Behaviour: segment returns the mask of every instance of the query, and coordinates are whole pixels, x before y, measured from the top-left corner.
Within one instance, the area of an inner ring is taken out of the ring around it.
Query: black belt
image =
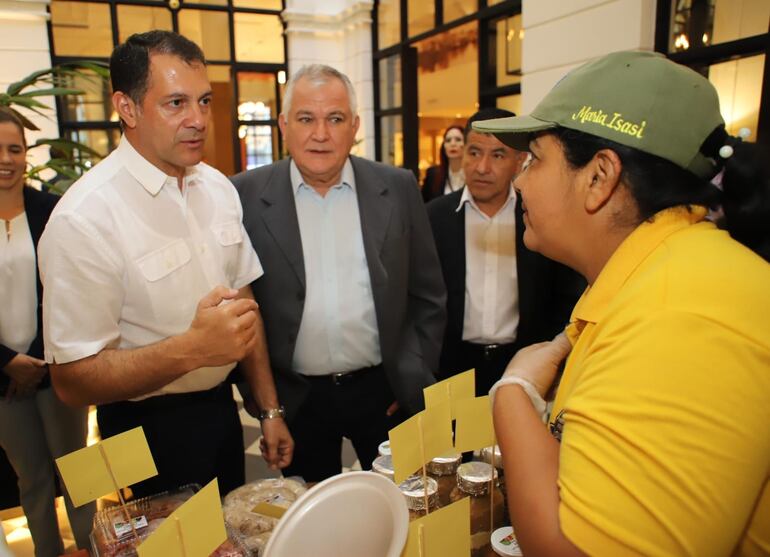
[[[483,358],[488,361],[508,352],[512,353],[515,352],[516,343],[492,344],[480,344],[468,342],[463,342],[463,345],[472,353]]]
[[[330,382],[334,385],[338,386],[350,383],[373,371],[377,370],[382,371],[382,366],[380,363],[379,365],[346,372],[341,372],[322,375],[304,375],[302,376],[308,380]]]

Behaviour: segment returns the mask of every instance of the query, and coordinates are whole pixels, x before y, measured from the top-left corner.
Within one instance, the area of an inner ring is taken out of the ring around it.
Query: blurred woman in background
[[[465,184],[465,179],[462,168],[462,160],[464,149],[464,128],[458,125],[452,125],[444,133],[442,145],[440,149],[440,164],[432,167],[428,168],[422,188],[423,199],[426,203],[432,199],[461,189]]]
[[[0,309],[0,443],[17,475],[21,501],[34,544],[36,557],[57,557],[63,553],[63,544],[59,530],[55,505],[55,476],[54,459],[85,446],[87,431],[87,408],[71,409],[60,402],[51,387],[43,350],[41,305],[42,288],[37,269],[36,246],[58,197],[38,191],[25,185],[27,146],[22,123],[14,113],[6,109],[0,109]],[[87,549],[95,503],[75,509],[65,494],[68,515],[78,546]]]

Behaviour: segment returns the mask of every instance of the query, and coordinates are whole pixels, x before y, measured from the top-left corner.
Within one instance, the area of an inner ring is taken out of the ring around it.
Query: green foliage
[[[5,92],[0,92],[0,106],[6,107],[16,114],[27,129],[34,131],[40,131],[38,127],[17,108],[21,107],[50,119],[51,109],[39,101],[39,97],[52,96],[59,97],[72,95],[76,96],[85,94],[84,90],[68,86],[77,79],[100,82],[109,80],[109,70],[107,64],[95,61],[79,61],[58,65],[54,67],[37,71],[8,86]],[[93,157],[101,158],[102,154],[98,153],[86,145],[63,138],[39,139],[30,149],[47,146],[52,151],[52,158],[44,164],[29,167],[26,178],[43,183],[53,192],[62,193],[85,171],[90,167],[89,159]],[[49,169],[57,173],[53,179],[47,179],[42,176],[50,173]]]

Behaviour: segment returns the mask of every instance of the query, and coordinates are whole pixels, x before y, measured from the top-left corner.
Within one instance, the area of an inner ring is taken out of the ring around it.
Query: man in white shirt
[[[114,107],[121,119],[124,134],[118,148],[71,187],[55,210],[39,244],[39,262],[44,288],[44,321],[45,355],[57,393],[68,404],[99,404],[97,415],[103,438],[142,425],[160,475],[132,487],[139,497],[192,482],[203,484],[218,476],[222,494],[244,483],[244,456],[242,432],[231,388],[225,379],[239,360],[257,402],[264,410],[278,407],[259,310],[248,285],[264,272],[241,223],[242,211],[236,191],[222,174],[201,162],[210,114],[211,90],[201,49],[175,32],[154,31],[132,36],[114,51],[110,61]],[[292,440],[280,415],[263,422],[266,460],[274,469],[288,465],[292,454]]]
[[[412,173],[349,155],[359,123],[352,86],[346,76],[327,66],[315,65],[302,68],[289,82],[279,123],[292,158],[233,177],[243,202],[245,226],[268,272],[252,285],[265,319],[270,356],[281,401],[286,407],[289,426],[296,443],[295,459],[286,471],[314,482],[341,472],[341,438],[351,439],[363,469],[368,469],[389,429],[403,416],[418,411],[423,403],[422,388],[434,382],[444,322],[445,293],[425,210],[415,178]],[[403,413],[394,413],[396,400]]]
[[[462,190],[432,201],[427,207],[447,289],[447,319],[438,377],[444,378],[469,369],[476,369],[476,390],[478,396],[486,394],[519,348],[550,339],[567,324],[571,310],[585,284],[573,271],[527,249],[523,243],[523,208],[518,203],[512,180],[521,169],[526,155],[507,146],[490,134],[482,134],[471,129],[471,122],[514,115],[502,109],[488,108],[475,113],[466,123],[463,162],[466,185]]]

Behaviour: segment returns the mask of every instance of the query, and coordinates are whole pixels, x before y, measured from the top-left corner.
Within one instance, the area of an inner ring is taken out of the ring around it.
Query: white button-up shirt
[[[0,309],[0,343],[17,352],[26,354],[37,333],[37,289],[35,249],[25,212],[23,212],[9,221],[0,219]]]
[[[519,321],[518,286],[516,259],[515,224],[515,190],[511,187],[509,197],[503,206],[493,217],[489,217],[480,210],[471,196],[469,189],[465,186],[457,211],[465,209],[466,274],[465,305],[462,340],[479,344],[496,344],[509,343],[515,340]]]
[[[342,171],[340,184],[333,186],[323,197],[305,183],[295,163],[291,162],[290,176],[294,193],[304,258],[306,293],[303,313],[293,358],[293,370],[306,375],[323,375],[360,369],[381,363],[381,351],[369,270],[364,249],[354,174],[349,158]]]
[[[66,363],[90,356],[106,348],[133,349],[185,332],[190,326],[200,299],[217,285],[239,289],[262,275],[262,267],[242,224],[242,209],[236,190],[223,174],[203,163],[188,169],[180,192],[177,178],[168,176],[141,156],[124,136],[117,149],[80,179],[63,197],[55,209],[39,242],[39,265],[44,287],[44,329],[45,355],[48,362]],[[195,369],[150,395],[206,390],[219,384],[234,366],[235,362],[225,366]]]

